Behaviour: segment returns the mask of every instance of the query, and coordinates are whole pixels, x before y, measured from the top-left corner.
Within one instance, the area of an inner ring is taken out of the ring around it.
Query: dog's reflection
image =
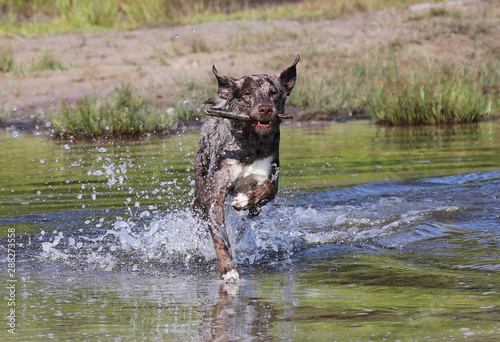
[[[203,341],[223,341],[244,340],[248,339],[255,340],[269,340],[270,336],[267,333],[271,325],[272,311],[272,306],[247,296],[240,296],[240,284],[236,283],[220,284],[219,291],[219,297],[216,303],[206,303],[200,328],[200,335]]]

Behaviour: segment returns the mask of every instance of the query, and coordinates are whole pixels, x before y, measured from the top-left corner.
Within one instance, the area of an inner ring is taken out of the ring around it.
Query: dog
[[[296,66],[301,56],[297,56],[293,63],[276,76],[271,76],[263,74],[246,76],[239,79],[220,75],[214,65],[212,69],[218,83],[218,96],[208,99],[205,103],[217,108],[246,113],[251,120],[243,122],[219,117],[210,117],[204,121],[200,134],[199,149],[196,155],[194,169],[196,186],[194,204],[195,212],[207,222],[218,260],[220,278],[227,281],[239,281],[239,274],[231,252],[231,246],[226,230],[224,211],[224,203],[228,195],[234,195],[231,204],[235,210],[248,210],[249,217],[259,215],[262,206],[274,198],[278,190],[280,126],[281,120],[278,114],[285,114],[285,103],[295,84],[297,75]]]

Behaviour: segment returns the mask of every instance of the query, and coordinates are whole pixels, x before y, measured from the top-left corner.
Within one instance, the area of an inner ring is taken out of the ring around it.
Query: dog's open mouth
[[[271,122],[269,121],[253,121],[252,123],[252,127],[253,127],[260,130],[266,130],[270,129],[271,125]]]

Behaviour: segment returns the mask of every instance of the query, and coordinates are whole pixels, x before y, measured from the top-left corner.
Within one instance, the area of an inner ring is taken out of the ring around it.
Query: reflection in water
[[[271,306],[255,299],[246,298],[244,299],[238,298],[240,290],[240,284],[221,284],[219,288],[219,299],[214,303],[205,303],[203,310],[204,313],[200,328],[200,335],[203,341],[231,341],[236,339],[241,340],[251,339],[266,340],[271,339],[267,333],[270,326],[272,311]]]

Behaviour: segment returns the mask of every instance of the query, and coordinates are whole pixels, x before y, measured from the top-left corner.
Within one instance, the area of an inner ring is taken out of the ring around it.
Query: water
[[[280,192],[257,219],[249,219],[227,206],[229,233],[243,280],[238,284],[225,284],[218,280],[215,253],[202,223],[193,217],[190,207],[194,191],[193,162],[199,132],[191,131],[165,138],[151,138],[138,141],[54,141],[45,137],[0,131],[0,176],[1,314],[5,319],[0,327],[1,340],[136,340],[201,341],[215,340],[412,341],[498,341],[500,335],[500,122],[487,122],[469,126],[398,128],[383,128],[366,121],[342,123],[282,127]],[[15,239],[15,266],[9,260],[9,239]]]

